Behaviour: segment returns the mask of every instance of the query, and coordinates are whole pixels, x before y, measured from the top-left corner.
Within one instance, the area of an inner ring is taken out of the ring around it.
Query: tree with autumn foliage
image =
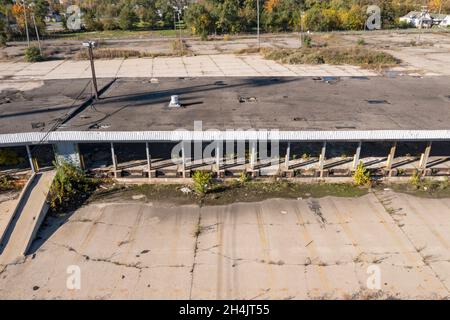
[[[209,34],[211,34],[214,29],[214,22],[210,12],[204,4],[200,3],[196,3],[191,5],[185,13],[185,19],[192,32],[200,36],[202,40],[206,40]]]
[[[25,7],[20,3],[16,3],[12,5],[11,12],[14,18],[21,33],[25,32],[25,12],[26,14],[26,20],[29,27],[29,31],[30,35],[35,36],[34,20],[38,29],[41,34],[45,32],[45,16],[47,15],[49,8],[49,3],[45,0],[35,0],[33,1],[29,1]],[[32,15],[35,17],[33,22]]]

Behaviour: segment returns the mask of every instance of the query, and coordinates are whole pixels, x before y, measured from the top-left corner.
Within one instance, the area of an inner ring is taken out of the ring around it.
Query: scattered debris
[[[45,127],[45,123],[43,122],[32,122],[31,125],[32,128],[35,129],[36,129],[40,128]]]
[[[369,104],[390,104],[387,100],[381,99],[370,99],[366,100]]]
[[[179,190],[184,194],[189,194],[193,191],[188,187],[183,187]]]
[[[106,129],[112,126],[109,124],[100,124],[96,123],[92,125],[87,129]]]
[[[256,97],[247,97],[239,96],[238,101],[239,99],[239,103],[256,103],[257,101]]]
[[[137,200],[144,199],[145,197],[145,195],[141,194],[137,195],[133,195],[132,198],[133,200]]]

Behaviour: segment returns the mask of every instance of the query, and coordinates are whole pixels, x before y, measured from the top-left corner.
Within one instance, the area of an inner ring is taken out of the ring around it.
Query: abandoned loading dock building
[[[0,147],[12,147],[22,151],[29,160],[31,169],[38,170],[40,165],[50,164],[54,152],[57,159],[64,159],[90,170],[118,176],[175,177],[187,177],[192,170],[210,170],[221,176],[238,174],[243,171],[259,174],[290,176],[349,176],[360,160],[376,175],[412,174],[418,170],[427,175],[450,175],[450,77],[429,77],[425,78],[404,76],[395,78],[377,77],[314,78],[310,77],[206,78],[102,79],[98,85],[105,88],[100,100],[96,101],[89,100],[92,94],[88,79],[46,81],[38,88],[25,92],[14,91],[2,92],[0,98]],[[279,142],[279,149],[266,160],[261,157],[259,151],[260,141]],[[217,144],[209,159],[193,156],[196,142],[203,150],[213,141]],[[179,163],[173,163],[171,149],[182,141]],[[236,159],[236,150],[238,142],[245,142],[245,159]],[[178,95],[181,108],[168,108],[172,95]],[[201,122],[201,131],[194,126]]]

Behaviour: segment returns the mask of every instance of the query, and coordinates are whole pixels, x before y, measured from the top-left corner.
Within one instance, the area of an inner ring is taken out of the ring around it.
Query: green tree
[[[143,0],[138,0],[137,3],[137,8],[136,12],[139,17],[140,20],[148,25],[152,26],[156,24],[158,20],[158,15],[155,1]]]
[[[123,30],[131,30],[138,21],[139,23],[139,19],[132,6],[131,3],[126,3],[121,10],[119,16],[119,27]]]
[[[174,26],[175,11],[173,8],[174,3],[172,1],[164,0],[156,0],[155,5],[159,13],[160,17],[160,23],[162,27],[168,27],[173,28]]]
[[[364,29],[364,25],[366,20],[366,16],[364,12],[361,7],[357,5],[353,5],[350,9],[350,10],[341,11],[342,17],[343,28],[347,30],[360,30]]]
[[[304,26],[307,30],[316,31],[324,31],[326,30],[326,26],[324,22],[325,20],[320,6],[314,6],[308,10],[307,11],[304,18]]]
[[[239,5],[239,0],[222,0],[216,2],[219,2],[217,6],[217,17],[216,26],[218,30],[223,33],[237,33],[241,31],[241,25],[239,17],[240,6]]]
[[[45,18],[49,12],[50,5],[49,4],[47,0],[35,0],[31,2],[32,10],[34,14],[36,19],[40,22],[44,23],[45,19]]]
[[[0,46],[1,44],[5,45],[7,40],[11,38],[13,34],[12,35],[12,30],[10,27],[10,20],[11,20],[13,16],[12,11],[13,4],[12,0],[0,0]]]
[[[83,18],[84,24],[86,29],[90,31],[99,31],[103,29],[103,27],[100,21],[97,16],[96,11],[95,9],[86,9],[86,11],[83,16]]]
[[[298,30],[300,26],[301,18],[301,12],[304,6],[302,0],[271,0],[273,1],[268,1],[264,7],[264,11],[262,15],[263,25],[265,30],[270,31],[277,31]]]
[[[193,33],[198,35],[203,39],[201,40],[206,40],[208,36],[212,31],[214,26],[214,22],[212,18],[211,14],[207,9],[204,4],[196,3],[189,7],[185,13],[185,19],[187,24],[191,29]]]
[[[6,25],[4,21],[0,18],[0,46],[5,46],[7,41]]]

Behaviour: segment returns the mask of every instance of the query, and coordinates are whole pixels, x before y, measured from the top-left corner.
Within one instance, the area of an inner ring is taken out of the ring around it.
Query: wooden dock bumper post
[[[253,171],[255,169],[256,155],[256,142],[252,140],[251,145],[250,163],[251,170]]]
[[[186,178],[186,164],[185,147],[185,143],[186,142],[182,141],[182,149],[181,147],[182,155],[182,174],[183,178]]]
[[[355,171],[358,165],[360,160],[360,156],[362,143],[361,140],[358,144],[355,155],[354,154],[352,169]]]
[[[324,172],[324,166],[326,154],[326,150],[327,142],[323,142],[322,148],[321,149],[321,153],[319,157],[319,168],[320,176],[322,179]]]
[[[32,173],[36,173],[37,170],[36,170],[33,160],[29,145],[26,145],[26,149],[28,157],[30,164],[30,168],[31,166]]]
[[[291,144],[292,143],[288,142],[286,151],[285,164],[285,170],[289,170],[290,154]]]
[[[217,141],[216,150],[216,164],[217,176],[219,179],[220,175],[220,166],[221,148],[220,141]]]
[[[395,155],[396,152],[397,142],[394,142],[394,143],[390,149],[389,155],[388,155],[386,163],[386,170],[388,170],[389,172],[388,174],[390,175],[390,172],[391,171]]]
[[[425,149],[424,153],[422,153],[419,165],[420,170],[425,174],[427,167],[428,160],[431,152],[432,143],[430,140],[427,145]]]
[[[114,173],[114,177],[117,178],[117,159],[115,153],[114,147],[114,143],[112,141],[111,144],[111,151],[113,167]]]
[[[149,144],[150,143],[146,142],[146,151],[147,163],[148,177],[150,181],[152,177],[151,172],[151,157],[149,148]]]

